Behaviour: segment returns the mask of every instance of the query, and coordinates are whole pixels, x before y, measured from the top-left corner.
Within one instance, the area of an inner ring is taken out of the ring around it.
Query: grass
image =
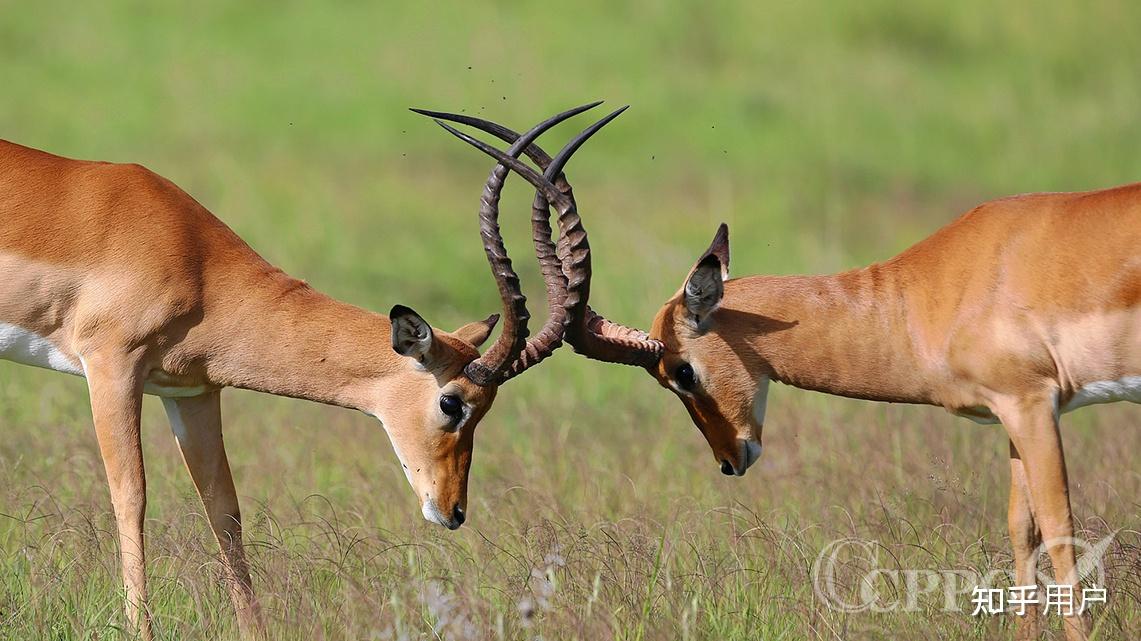
[[[0,137],[70,156],[140,162],[181,184],[276,264],[332,294],[375,310],[406,303],[448,329],[497,309],[497,299],[477,240],[476,203],[488,163],[405,108],[419,106],[479,113],[521,128],[558,109],[597,98],[634,107],[576,157],[570,170],[595,250],[594,302],[616,319],[644,324],[675,289],[721,219],[732,225],[735,274],[825,272],[891,256],[981,200],[1017,192],[1095,188],[1141,179],[1134,132],[1141,87],[1136,4],[932,3],[709,3],[691,8],[588,2],[573,8],[516,2],[480,7],[197,3],[192,10],[125,2],[82,7],[50,1],[7,6],[0,27]],[[890,568],[942,570],[1008,569],[1005,436],[936,410],[829,399],[784,387],[772,390],[764,461],[743,480],[723,478],[680,405],[638,371],[584,361],[565,351],[505,388],[478,433],[467,526],[452,534],[423,522],[382,432],[369,418],[340,410],[242,392],[226,393],[227,443],[243,501],[255,578],[276,639],[989,639],[1010,634],[1010,619],[943,611],[943,594],[923,595],[912,611],[837,613],[814,597],[809,575],[817,553],[836,538],[876,540]],[[82,381],[0,362],[0,639],[108,639],[122,626],[114,530]],[[1078,525],[1091,540],[1118,531],[1106,561],[1111,602],[1098,615],[1099,639],[1141,637],[1141,475],[1133,454],[1141,449],[1136,407],[1103,407],[1067,416],[1065,438]],[[148,399],[144,434],[148,465],[150,580],[158,630],[164,639],[225,639],[236,634],[209,535],[158,404]],[[503,221],[536,313],[543,307],[540,279],[528,262],[527,191],[511,181]],[[854,563],[838,579],[855,590],[862,569]],[[547,134],[554,147],[584,121]]]

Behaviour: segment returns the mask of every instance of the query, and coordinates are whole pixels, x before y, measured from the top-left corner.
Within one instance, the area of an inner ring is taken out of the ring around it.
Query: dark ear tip
[[[389,314],[390,320],[394,320],[399,317],[410,315],[420,316],[415,311],[408,307],[403,305],[397,304],[392,307]]]
[[[726,246],[728,245],[728,232],[729,232],[727,223],[722,222],[719,226],[715,234],[714,239],[711,245],[711,248]]]
[[[489,326],[489,330],[494,329],[501,317],[499,313],[495,313],[490,315],[484,322]]]
[[[728,227],[727,223],[722,222],[719,226],[714,238],[710,245],[707,253],[718,257],[722,266],[727,270],[729,261],[729,248]]]

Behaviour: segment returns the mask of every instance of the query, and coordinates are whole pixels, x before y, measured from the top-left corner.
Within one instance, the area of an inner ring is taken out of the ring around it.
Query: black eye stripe
[[[692,390],[696,384],[695,374],[692,366],[688,363],[682,363],[675,369],[674,376],[675,380],[680,387],[685,390]]]

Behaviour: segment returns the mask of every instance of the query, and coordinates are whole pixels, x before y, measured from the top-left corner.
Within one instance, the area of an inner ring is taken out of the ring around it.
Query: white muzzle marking
[[[757,441],[750,439],[744,442],[744,470],[746,470],[760,458],[762,451],[762,445]]]
[[[426,498],[422,505],[422,514],[424,519],[430,522],[447,527],[451,528],[451,522],[445,518],[432,498]]]

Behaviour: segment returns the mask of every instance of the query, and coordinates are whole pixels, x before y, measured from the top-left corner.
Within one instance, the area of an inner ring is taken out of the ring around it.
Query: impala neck
[[[228,333],[233,339],[210,369],[210,380],[220,384],[368,411],[373,410],[376,382],[395,373],[406,364],[391,349],[390,322],[386,317],[340,302],[314,290],[302,282],[278,273],[270,277],[268,282],[249,289],[249,297],[241,301],[230,315]]]
[[[740,314],[744,326],[753,329],[740,331],[760,361],[758,376],[766,376],[796,387],[849,397],[881,401],[931,403],[930,387],[909,330],[906,303],[893,274],[880,263],[866,268],[828,276],[754,277],[727,282],[725,306],[731,315]]]

